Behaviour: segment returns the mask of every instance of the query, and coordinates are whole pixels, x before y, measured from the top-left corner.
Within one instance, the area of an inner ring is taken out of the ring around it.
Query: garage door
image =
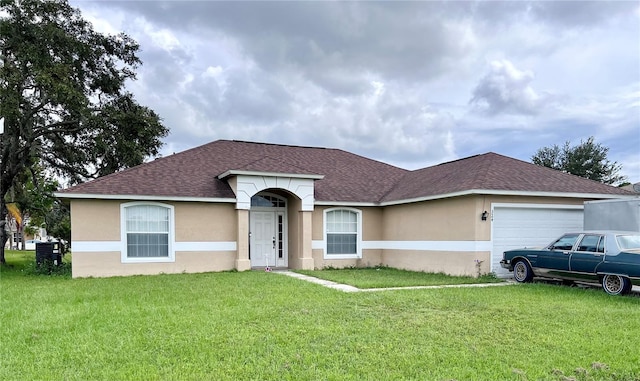
[[[527,206],[511,205],[507,206],[493,206],[492,237],[493,244],[492,255],[492,271],[499,276],[508,277],[512,274],[501,267],[499,262],[502,258],[502,253],[507,250],[525,247],[539,247],[547,245],[553,240],[566,232],[583,230],[583,206],[577,206],[539,205]]]

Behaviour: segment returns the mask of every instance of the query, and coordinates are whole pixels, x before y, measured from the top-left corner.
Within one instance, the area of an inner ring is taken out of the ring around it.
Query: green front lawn
[[[295,272],[319,278],[353,286],[364,289],[373,288],[405,287],[412,286],[428,286],[451,285],[485,283],[498,283],[503,281],[490,275],[481,276],[477,278],[468,276],[453,277],[440,273],[427,273],[402,270],[385,267],[379,267],[375,268],[358,268],[336,269],[328,269],[311,271],[307,270],[295,270]]]
[[[453,380],[640,380],[640,299],[636,296],[612,297],[599,290],[537,284],[504,287],[428,289],[358,293],[345,293],[274,273],[258,272],[164,275],[97,279],[73,279],[63,276],[50,277],[21,271],[16,255],[7,256],[14,266],[0,268],[0,379],[15,380]]]

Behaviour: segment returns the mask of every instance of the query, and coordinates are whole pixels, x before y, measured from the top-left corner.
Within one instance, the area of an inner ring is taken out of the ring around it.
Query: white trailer
[[[634,198],[630,199],[624,199],[589,201],[584,202],[584,230],[606,230],[635,231],[640,232],[640,198]]]

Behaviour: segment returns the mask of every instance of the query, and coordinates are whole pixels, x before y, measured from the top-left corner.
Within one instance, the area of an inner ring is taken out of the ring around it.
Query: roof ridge
[[[259,145],[276,146],[284,147],[301,148],[317,149],[326,150],[330,150],[335,148],[322,147],[314,146],[307,146],[291,144],[275,143],[262,142],[258,142],[243,140],[230,140],[222,139],[219,141],[225,141],[238,143],[253,144]]]
[[[483,161],[481,164],[481,170],[476,171],[473,180],[473,184],[476,184],[481,187],[478,189],[482,189],[486,188],[485,182],[488,177],[488,173],[492,170],[495,165],[495,161],[490,159],[490,157],[493,155],[491,154],[501,156],[492,152],[476,155],[469,158],[478,157],[484,157],[489,159],[486,164]]]
[[[390,194],[391,194],[399,187],[404,183],[405,179],[415,172],[417,170],[411,171],[407,170],[407,172],[403,174],[403,176],[399,179],[393,183],[393,184],[386,192],[382,194],[378,200],[375,200],[379,203],[385,201]]]
[[[457,162],[467,160],[472,158],[481,156],[489,154],[494,152],[486,152],[488,153],[481,154],[477,154],[452,160],[445,162],[439,163],[431,166],[420,168],[413,171],[418,171],[424,169],[436,167],[454,163]]]

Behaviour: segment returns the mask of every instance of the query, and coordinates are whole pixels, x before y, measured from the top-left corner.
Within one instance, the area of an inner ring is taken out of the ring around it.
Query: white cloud
[[[212,67],[214,66],[208,66],[205,71],[203,75],[209,77],[215,78],[219,78],[223,71],[222,67],[218,66]]]
[[[152,42],[157,46],[169,51],[177,48],[181,47],[180,41],[178,39],[170,30],[166,29],[159,29],[154,27],[154,26],[143,19],[139,19],[145,33],[150,36]]]
[[[121,32],[120,23],[120,19],[115,17],[108,19],[101,17],[98,13],[88,10],[83,12],[82,16],[91,23],[95,31],[105,34],[115,35]]]
[[[611,158],[634,170],[640,138],[640,22],[637,2],[398,2],[98,2],[73,0],[100,31],[113,33],[124,31],[141,44],[142,67],[138,71],[139,80],[129,86],[141,103],[157,111],[172,130],[166,144],[169,153],[221,138],[255,140],[278,143],[335,147],[407,167],[414,168],[492,150],[528,161],[538,148],[570,140],[576,142],[591,136],[610,147]]]
[[[523,114],[535,114],[539,112],[545,101],[530,85],[534,78],[534,73],[529,70],[518,70],[509,60],[491,61],[489,72],[480,81],[473,91],[473,97],[470,102],[477,106],[482,110],[490,114],[508,113]]]

